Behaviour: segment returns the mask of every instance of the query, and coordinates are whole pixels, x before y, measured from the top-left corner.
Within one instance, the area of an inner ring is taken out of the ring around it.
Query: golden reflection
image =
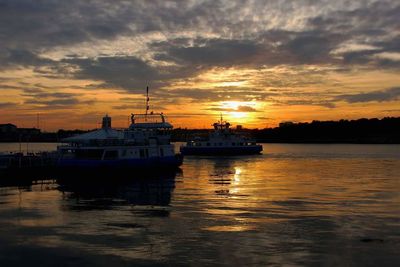
[[[213,226],[205,228],[203,229],[208,231],[225,232],[239,232],[253,230],[255,229],[255,227],[251,225],[231,225],[225,226],[227,225],[224,225],[220,226]]]
[[[263,155],[242,157],[222,158],[187,159],[183,167],[184,183],[177,183],[176,193],[189,189],[197,192],[180,201],[191,203],[191,207],[208,222],[201,228],[207,231],[226,232],[236,232],[254,230],[258,230],[260,225],[271,224],[275,225],[295,218],[310,217],[325,217],[340,216],[354,209],[359,209],[366,213],[372,213],[377,212],[377,206],[368,205],[362,202],[346,205],[349,199],[366,199],[373,197],[373,193],[359,186],[359,178],[366,182],[368,188],[379,188],[379,181],[365,168],[359,168],[360,161],[351,159],[333,159],[326,165],[326,160],[298,158],[289,155],[298,153],[298,146],[274,145],[267,145]],[[311,146],[306,149],[318,151],[327,147]],[[287,158],[273,158],[275,154],[288,155]],[[383,167],[376,165],[378,169]]]
[[[235,166],[234,168],[234,172],[232,184],[234,185],[230,190],[231,194],[233,194],[234,195],[239,193],[239,188],[241,188],[237,185],[240,185],[241,175],[242,171],[241,167]]]
[[[240,182],[240,174],[242,173],[242,169],[240,167],[236,167],[234,168],[235,170],[234,177],[234,181],[236,182]]]

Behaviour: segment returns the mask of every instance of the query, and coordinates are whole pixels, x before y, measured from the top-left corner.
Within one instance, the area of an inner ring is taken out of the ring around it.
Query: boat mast
[[[149,88],[147,85],[146,90],[146,108],[145,117],[145,121],[147,121],[147,116],[149,109]]]

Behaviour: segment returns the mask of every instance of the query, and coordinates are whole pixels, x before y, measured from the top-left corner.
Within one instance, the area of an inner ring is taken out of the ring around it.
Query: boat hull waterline
[[[121,168],[126,169],[144,169],[163,168],[161,169],[168,168],[178,168],[183,163],[183,159],[182,155],[176,154],[178,155],[167,157],[157,157],[142,159],[128,159],[106,160],[96,160],[84,159],[86,160],[78,159],[63,159],[58,162],[57,166],[61,168]]]
[[[243,155],[260,154],[262,150],[263,150],[261,145],[252,145],[254,146],[232,147],[195,147],[183,146],[180,150],[183,155]]]

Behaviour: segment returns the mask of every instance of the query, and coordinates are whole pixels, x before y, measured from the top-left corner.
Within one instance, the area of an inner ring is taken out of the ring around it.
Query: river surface
[[[400,145],[336,145],[264,144],[263,155],[232,157],[186,157],[180,171],[175,174],[145,179],[133,173],[125,175],[131,178],[131,182],[121,184],[115,183],[99,184],[65,186],[49,181],[28,186],[0,187],[0,266],[7,266],[189,266],[267,266],[400,266]],[[28,151],[52,150],[57,144],[28,144]],[[0,144],[0,151],[19,150],[19,144]],[[26,149],[26,143],[20,149]]]

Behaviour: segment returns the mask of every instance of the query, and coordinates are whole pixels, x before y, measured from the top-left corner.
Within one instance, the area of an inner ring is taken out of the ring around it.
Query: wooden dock
[[[8,153],[0,155],[0,171],[14,170],[19,169],[27,169],[42,168],[51,167],[55,166],[59,155],[55,152],[41,152],[39,153],[29,153],[25,154],[21,153]]]

